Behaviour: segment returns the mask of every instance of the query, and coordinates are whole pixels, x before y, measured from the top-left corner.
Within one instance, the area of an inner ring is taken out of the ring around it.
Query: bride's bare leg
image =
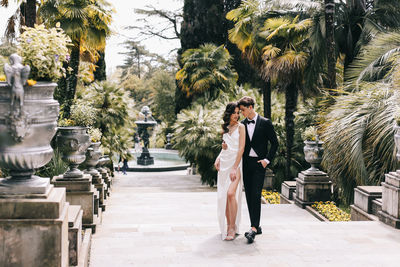
[[[227,215],[228,233],[233,233],[234,236],[234,231],[236,231],[235,227],[237,211],[237,207],[238,207],[236,199],[236,193],[237,189],[240,179],[240,171],[238,171],[236,177],[235,181],[231,183],[228,189],[227,196]]]

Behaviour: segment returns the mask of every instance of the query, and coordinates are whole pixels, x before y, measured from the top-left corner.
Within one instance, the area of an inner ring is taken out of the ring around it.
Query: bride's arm
[[[237,169],[240,163],[244,151],[245,143],[245,130],[244,125],[240,123],[238,127],[239,127],[239,148],[236,157],[236,159],[230,173],[230,177],[233,182],[236,179],[236,175]]]

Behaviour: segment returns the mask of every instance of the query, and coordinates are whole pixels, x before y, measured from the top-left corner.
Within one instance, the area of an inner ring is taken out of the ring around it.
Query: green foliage
[[[199,48],[186,50],[182,55],[183,66],[176,74],[176,79],[177,79],[181,89],[189,96],[199,97],[204,96],[211,100],[215,99],[219,96],[221,91],[230,91],[237,79],[237,74],[231,67],[231,58],[227,49],[222,46],[218,47],[212,44],[203,44]]]
[[[302,139],[305,141],[315,141],[318,134],[316,127],[312,126],[308,126],[304,131],[302,135]]]
[[[154,103],[152,107],[153,116],[157,119],[170,125],[174,122],[176,118],[174,109],[175,105],[175,88],[176,88],[174,76],[170,73],[165,71],[160,71],[155,73],[153,77],[148,81],[148,86],[154,90]]]
[[[201,178],[202,183],[205,183],[212,186],[216,183],[217,172],[213,166],[214,161],[221,149],[221,141],[220,126],[215,118],[221,118],[224,106],[219,103],[214,102],[210,107],[217,107],[220,109],[211,109],[207,106],[197,105],[190,109],[183,110],[178,114],[177,119],[173,127],[174,133],[173,140],[175,144],[174,148],[178,150],[181,157],[185,158],[188,161],[197,165]]]
[[[129,149],[133,147],[132,141],[133,131],[133,123],[135,116],[134,103],[128,92],[121,87],[109,82],[98,82],[79,89],[77,96],[80,102],[84,103],[88,106],[92,106],[96,113],[95,121],[93,126],[101,130],[102,136],[102,144],[105,148],[107,154],[114,152],[118,154],[126,154]]]
[[[71,106],[71,110],[70,119],[74,122],[74,126],[81,126],[88,127],[93,126],[94,122],[95,124],[97,114],[97,110],[91,105],[85,101],[79,100],[77,100],[74,105]]]
[[[347,204],[352,203],[353,195],[353,189],[359,185],[379,185],[384,179],[384,174],[395,169],[396,163],[393,134],[394,115],[399,100],[390,85],[379,83],[371,83],[362,86],[360,91],[354,93],[350,93],[337,97],[335,104],[328,109],[325,117],[325,121],[322,126],[325,151],[322,162],[324,167],[333,181],[335,188],[340,200]]]
[[[139,110],[144,106],[151,106],[154,102],[154,92],[151,87],[146,86],[146,81],[133,74],[132,75],[128,75],[123,81],[122,79],[121,87],[125,88],[130,94],[130,96],[134,99],[137,104],[137,109],[140,109]]]
[[[305,128],[315,123],[318,106],[310,100],[299,104],[298,112],[296,112],[295,122],[295,132],[293,140],[291,163],[289,177],[285,172],[285,168],[287,160],[286,155],[286,140],[285,123],[284,119],[285,115],[285,101],[283,95],[278,93],[272,93],[272,121],[278,138],[279,146],[275,157],[270,167],[273,171],[275,175],[274,185],[274,189],[280,191],[282,182],[286,180],[293,180],[297,175],[301,171],[309,168],[309,164],[305,161],[303,149],[304,145],[302,137],[302,134]]]
[[[196,0],[185,0],[183,8],[183,20],[180,37],[182,50],[188,50],[186,49],[196,48],[205,43],[213,43],[217,45],[225,44],[226,39],[226,25],[224,22],[224,2],[232,2],[230,1],[224,1],[204,0],[200,1]]]
[[[19,38],[18,53],[23,57],[23,64],[29,65],[31,68],[30,77],[35,80],[57,81],[57,79],[65,75],[65,70],[63,67],[63,63],[67,61],[68,51],[68,46],[71,42],[62,29],[57,27],[56,28],[46,29],[44,25],[37,25],[33,28],[24,27],[24,31]]]
[[[92,142],[94,143],[102,141],[101,140],[102,134],[100,130],[97,128],[89,128],[88,133],[90,137],[91,141]]]
[[[53,156],[50,162],[45,165],[37,170],[36,169],[35,175],[37,175],[41,177],[48,177],[51,179],[55,176],[57,176],[66,172],[68,168],[68,165],[62,160],[62,156],[61,152],[57,149],[56,148],[53,152]]]

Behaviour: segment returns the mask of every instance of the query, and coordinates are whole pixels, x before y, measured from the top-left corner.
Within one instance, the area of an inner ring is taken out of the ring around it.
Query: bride
[[[218,172],[217,189],[218,187],[218,209],[218,219],[222,237],[223,240],[233,240],[238,232],[241,216],[242,176],[242,155],[244,151],[245,143],[245,126],[238,121],[239,117],[239,108],[236,103],[232,102],[227,104],[223,117],[222,132],[224,144],[228,145],[226,149],[222,149],[214,164]]]

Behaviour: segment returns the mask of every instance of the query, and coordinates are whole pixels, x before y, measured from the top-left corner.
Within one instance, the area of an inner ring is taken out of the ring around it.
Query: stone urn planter
[[[86,160],[83,164],[87,167],[86,168],[85,172],[90,174],[93,176],[99,176],[100,174],[96,168],[96,166],[98,163],[102,154],[100,150],[100,148],[101,142],[92,142],[87,150],[86,156]]]
[[[49,186],[49,179],[33,176],[35,169],[42,167],[50,161],[53,155],[53,150],[49,144],[56,132],[59,109],[59,105],[57,101],[53,99],[53,93],[57,84],[52,82],[39,82],[35,85],[31,86],[25,85],[29,72],[29,66],[22,66],[20,57],[14,54],[10,58],[11,66],[7,65],[9,69],[6,72],[8,82],[0,82],[0,167],[10,170],[11,177],[0,179],[0,192],[11,194],[42,194],[46,192]]]
[[[84,173],[77,167],[86,160],[86,151],[90,144],[90,138],[87,132],[87,127],[73,126],[70,127],[59,127],[57,137],[57,145],[62,154],[62,158],[69,166],[68,171],[62,176],[65,178],[82,178]]]
[[[319,171],[319,167],[321,163],[324,150],[322,146],[324,142],[318,140],[316,141],[304,141],[305,145],[304,148],[305,160],[312,166],[306,171]]]

